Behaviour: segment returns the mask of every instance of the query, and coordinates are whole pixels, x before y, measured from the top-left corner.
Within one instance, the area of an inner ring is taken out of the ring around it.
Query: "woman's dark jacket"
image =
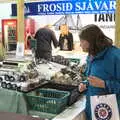
[[[67,39],[68,45],[67,43],[68,51],[74,50],[73,49],[73,37],[72,33],[68,32],[68,35],[61,36],[63,35],[61,34],[60,33],[59,42],[60,50],[65,50],[63,49],[64,47],[64,39]]]

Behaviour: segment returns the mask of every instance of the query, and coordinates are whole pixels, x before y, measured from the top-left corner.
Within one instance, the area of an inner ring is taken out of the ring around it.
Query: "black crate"
[[[70,93],[70,95],[68,99],[68,105],[72,105],[73,103],[77,101],[78,97],[81,95],[79,91],[78,92],[78,87],[77,86],[67,85],[66,85],[55,83],[49,82],[51,83],[47,83],[40,87],[45,88],[50,88],[58,90],[67,91],[71,92]]]

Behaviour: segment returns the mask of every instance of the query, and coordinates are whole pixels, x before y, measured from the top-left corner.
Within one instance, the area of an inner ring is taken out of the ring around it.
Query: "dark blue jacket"
[[[85,74],[87,75],[85,76],[95,76],[100,78],[105,81],[105,86],[106,86],[105,88],[101,88],[90,86],[89,86],[87,91],[86,93],[87,99],[86,108],[86,112],[88,120],[93,120],[89,117],[91,117],[90,104],[90,96],[96,95],[100,95],[109,94],[113,93],[117,95],[118,105],[119,103],[119,109],[120,107],[120,96],[119,98],[120,90],[120,49],[117,48],[113,46],[108,48],[107,48],[96,56],[94,57],[92,61],[91,61],[89,56],[88,55],[87,61],[87,65]]]
[[[56,48],[58,46],[58,42],[56,38],[55,33],[50,29],[46,27],[42,28],[41,28],[36,32],[35,36],[36,42],[36,57],[39,58],[50,59],[52,56],[52,48],[51,43],[53,42],[54,47]]]

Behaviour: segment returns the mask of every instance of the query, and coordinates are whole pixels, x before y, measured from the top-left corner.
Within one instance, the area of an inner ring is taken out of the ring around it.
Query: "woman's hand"
[[[78,87],[80,92],[82,92],[86,90],[87,89],[85,84],[81,83],[80,83]]]
[[[96,87],[105,88],[105,82],[101,79],[97,77],[93,76],[90,76],[86,79],[88,79],[90,85]]]

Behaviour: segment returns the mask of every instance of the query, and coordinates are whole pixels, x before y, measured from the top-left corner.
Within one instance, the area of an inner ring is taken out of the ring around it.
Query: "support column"
[[[24,42],[24,0],[17,0],[17,32],[18,42]]]
[[[116,12],[115,25],[115,45],[118,47],[120,47],[120,0],[116,0]]]

